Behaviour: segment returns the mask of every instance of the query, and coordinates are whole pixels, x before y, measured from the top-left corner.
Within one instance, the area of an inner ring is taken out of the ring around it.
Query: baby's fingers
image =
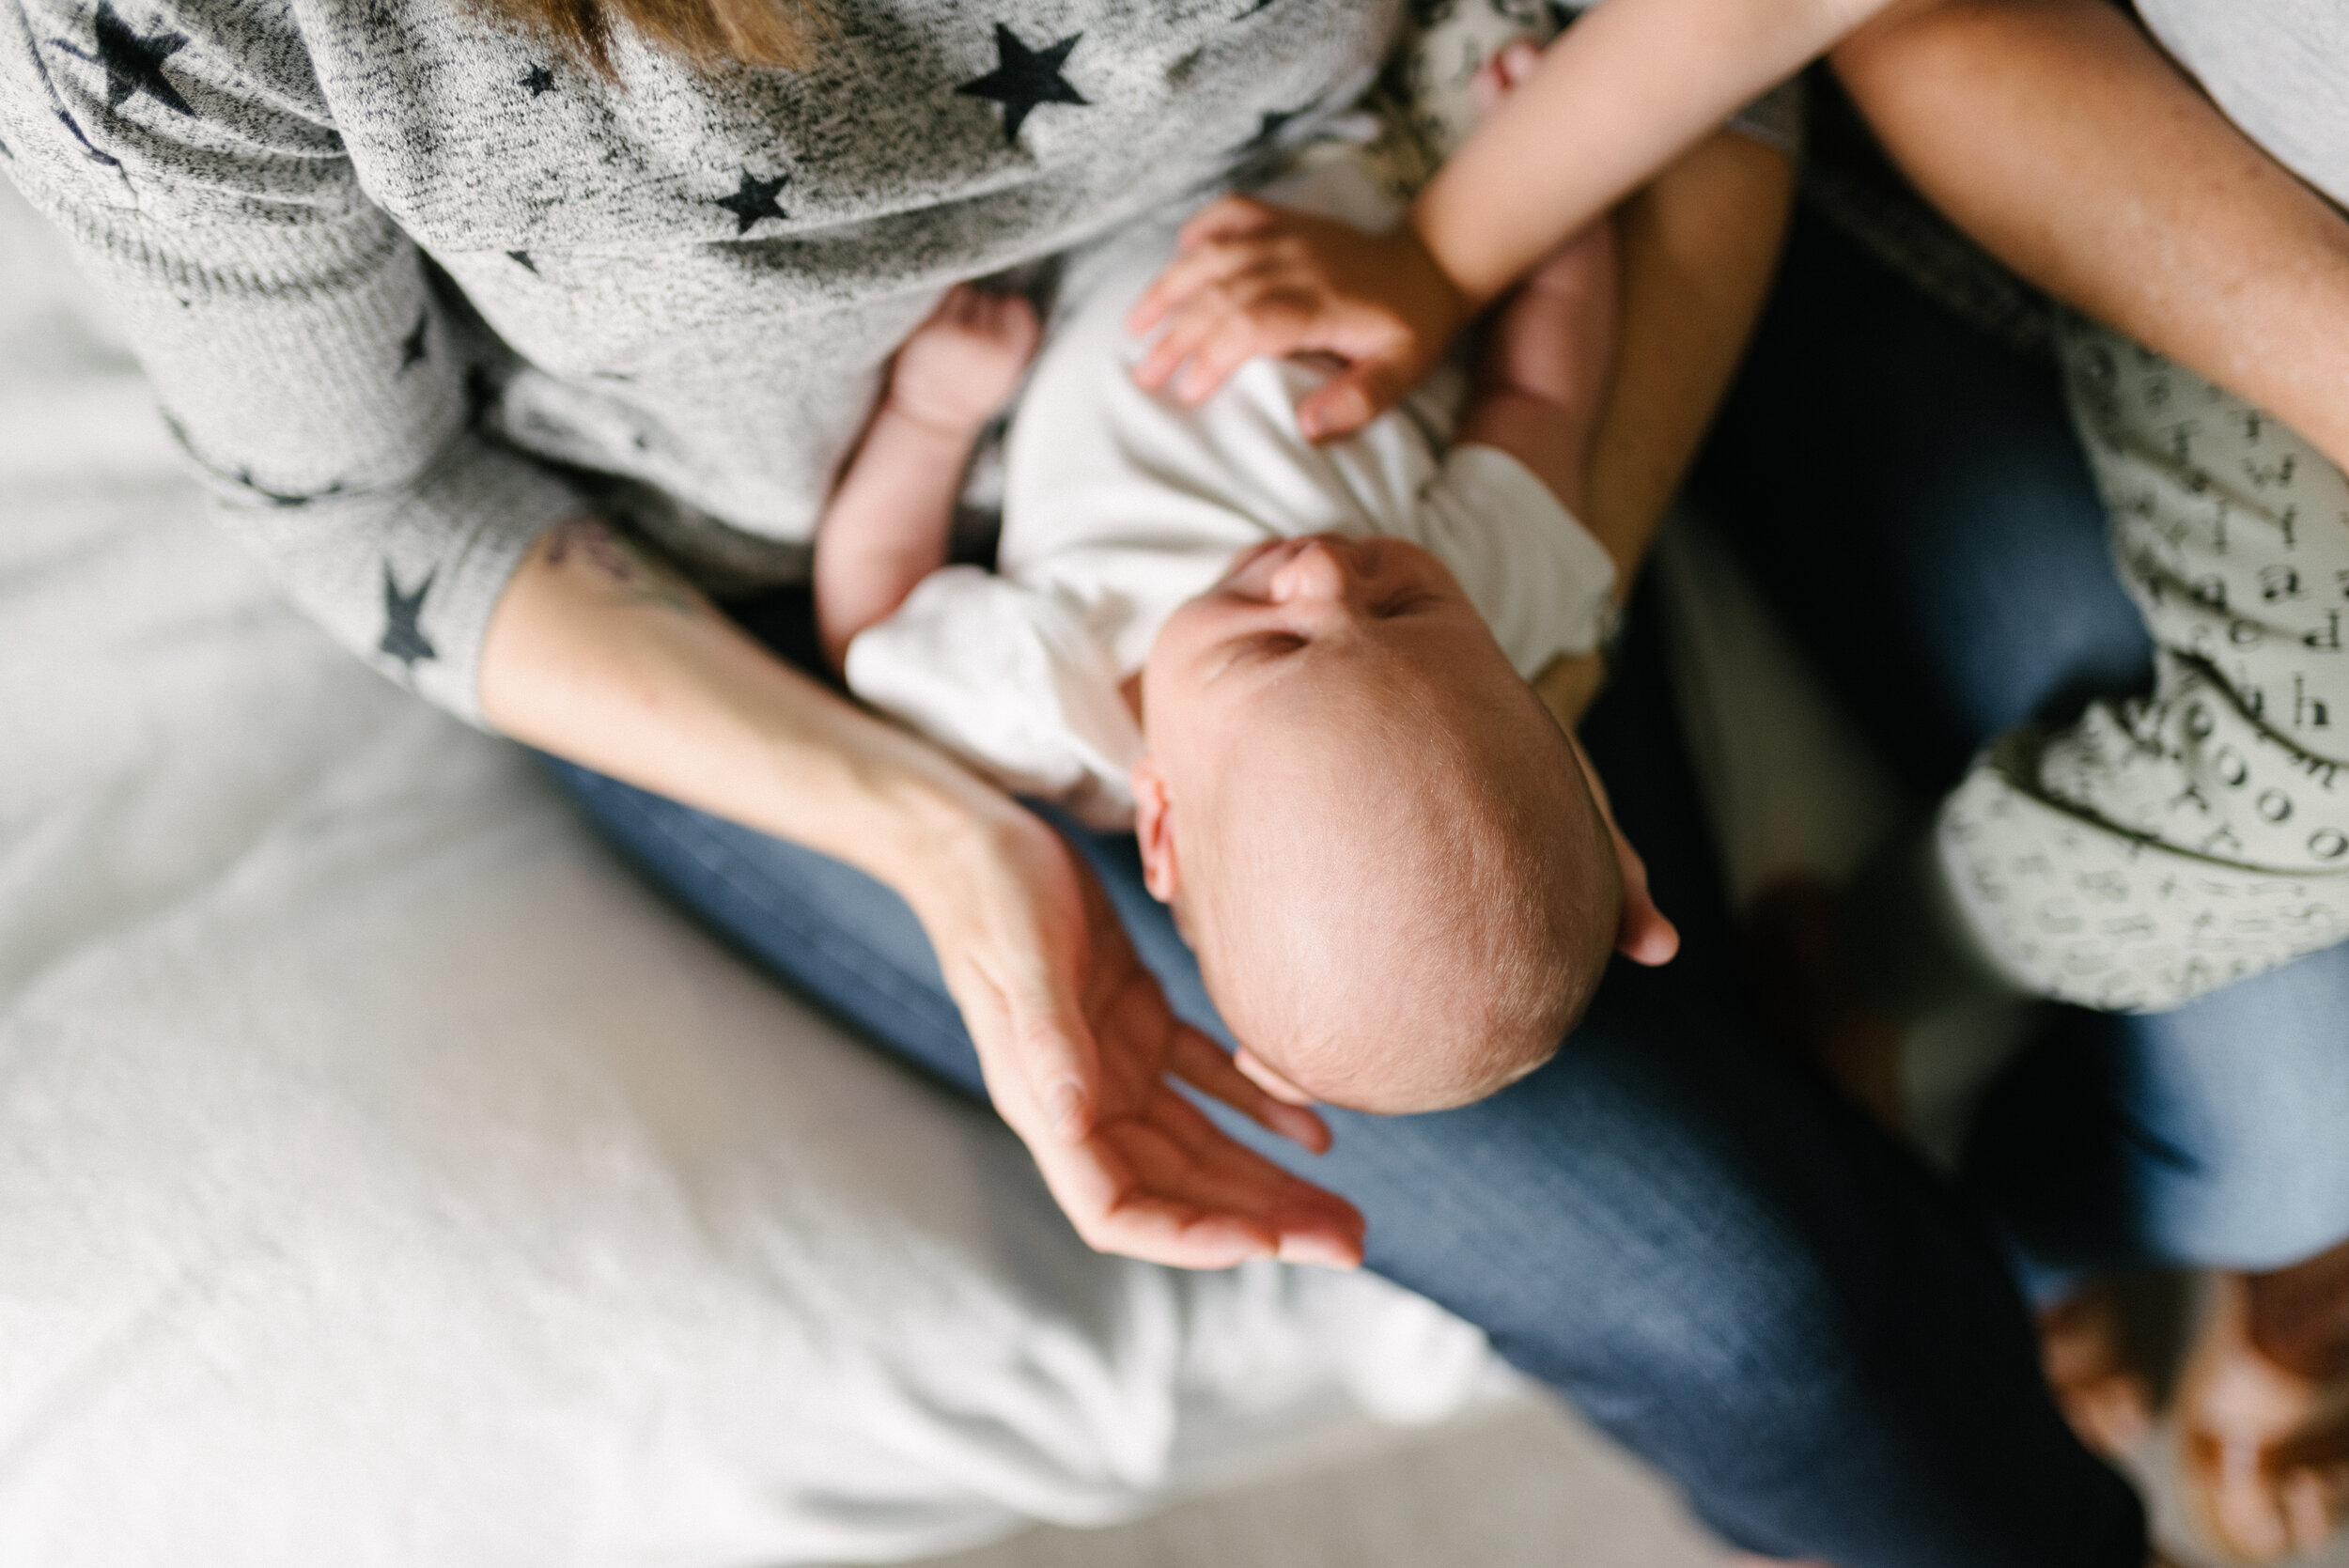
[[[1411,383],[1408,370],[1388,355],[1369,355],[1354,361],[1300,402],[1297,411],[1299,431],[1310,441],[1318,442],[1353,434],[1400,399]]]
[[[1216,200],[1187,220],[1178,233],[1178,244],[1185,250],[1212,240],[1233,238],[1252,234],[1274,225],[1291,215],[1286,210],[1251,197],[1235,195]]]
[[[1206,243],[1183,251],[1164,268],[1128,314],[1128,330],[1137,335],[1146,334],[1176,310],[1197,303],[1201,295],[1253,268],[1261,258],[1260,247],[1244,241]]]
[[[1170,389],[1179,401],[1194,406],[1207,399],[1238,367],[1254,358],[1278,356],[1322,345],[1310,334],[1310,323],[1286,311],[1275,311],[1257,303],[1215,315],[1190,349],[1188,365]]]

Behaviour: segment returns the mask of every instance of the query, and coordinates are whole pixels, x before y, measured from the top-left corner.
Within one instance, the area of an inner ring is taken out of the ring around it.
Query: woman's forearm
[[[531,549],[496,609],[482,654],[480,690],[486,718],[515,738],[674,800],[804,845],[856,865],[917,902],[923,871],[959,839],[1025,813],[927,744],[858,709],[759,646],[666,566],[598,520],[583,518],[553,527]]]
[[[1837,50],[1835,67],[1890,152],[1926,195],[2019,273],[2095,318],[2201,372],[2295,427],[2338,462],[2349,463],[2349,223],[2240,133],[2131,22],[2100,0],[1934,0],[1888,15]]]

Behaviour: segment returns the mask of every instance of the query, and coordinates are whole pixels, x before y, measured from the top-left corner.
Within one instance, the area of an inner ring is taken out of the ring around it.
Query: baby
[[[961,467],[982,425],[1010,393],[1038,332],[1025,303],[957,289],[903,348],[876,420],[844,476],[817,538],[819,629],[854,692],[958,752],[1018,793],[1054,798],[1093,827],[1135,829],[1150,892],[1171,905],[1251,1073],[1277,1093],[1381,1113],[1443,1109],[1481,1098],[1547,1061],[1582,1009],[1616,944],[1624,891],[1611,831],[1573,746],[1527,683],[1554,660],[1594,648],[1611,611],[1612,561],[1573,517],[1611,337],[1613,257],[1605,231],[1562,253],[1531,280],[1495,324],[1470,386],[1455,365],[1350,440],[1317,447],[1301,437],[1290,410],[1319,373],[1300,365],[1261,360],[1196,409],[1140,390],[1123,317],[1174,247],[1172,230],[1123,241],[1071,274],[1072,305],[1038,362],[1008,440],[999,571],[937,567]],[[1392,220],[1396,206],[1350,152],[1335,151],[1272,195],[1366,227]]]

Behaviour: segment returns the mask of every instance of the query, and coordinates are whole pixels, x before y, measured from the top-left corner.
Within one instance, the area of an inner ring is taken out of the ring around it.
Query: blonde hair
[[[816,61],[818,42],[832,32],[832,22],[812,0],[471,0],[476,8],[547,39],[568,55],[608,78],[615,73],[610,50],[616,27],[629,27],[656,48],[705,69],[734,65],[803,70]]]

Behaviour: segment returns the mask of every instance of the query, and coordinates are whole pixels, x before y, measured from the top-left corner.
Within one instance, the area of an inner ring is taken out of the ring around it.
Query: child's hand
[[[985,292],[965,283],[950,289],[931,314],[907,339],[894,357],[887,396],[888,406],[921,424],[959,435],[973,434],[1009,400],[1041,335],[1035,308],[1022,296]]]
[[[1145,334],[1164,322],[1164,331],[1135,372],[1139,384],[1156,391],[1174,378],[1174,395],[1188,404],[1202,401],[1247,359],[1320,350],[1344,361],[1344,368],[1299,406],[1299,429],[1315,441],[1349,434],[1396,401],[1429,370],[1473,310],[1407,225],[1384,237],[1244,197],[1228,197],[1196,214],[1180,233],[1181,252],[1146,291],[1128,318],[1130,331]]]

